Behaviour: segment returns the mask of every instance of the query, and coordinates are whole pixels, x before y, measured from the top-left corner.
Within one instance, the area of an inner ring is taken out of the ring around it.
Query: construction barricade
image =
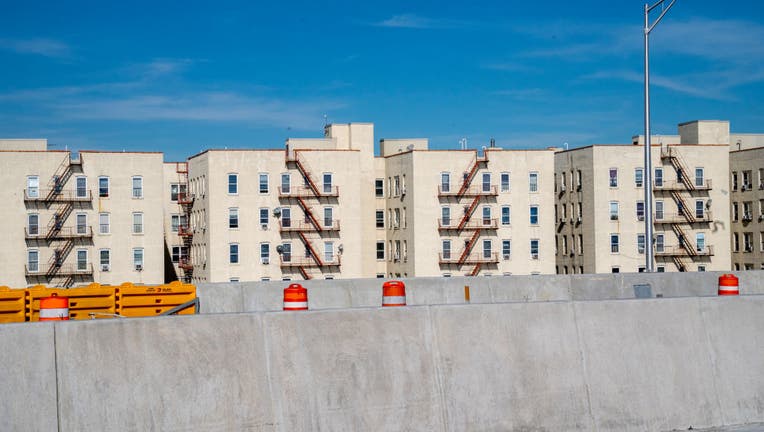
[[[27,290],[29,294],[28,301],[28,321],[39,321],[40,309],[40,300],[54,295],[69,298],[69,317],[73,320],[79,320],[97,318],[107,318],[114,317],[116,312],[115,301],[115,288],[94,283],[85,287],[71,288],[47,288],[40,286],[36,286]]]
[[[0,323],[24,322],[26,319],[27,290],[12,290],[4,286],[0,288]]]
[[[193,315],[196,311],[196,289],[194,285],[181,283],[176,281],[166,285],[148,286],[134,285],[128,282],[116,287],[116,300],[117,314],[123,317],[140,317],[155,316],[169,312],[173,309],[186,305],[188,307],[181,308],[176,313],[182,315]]]

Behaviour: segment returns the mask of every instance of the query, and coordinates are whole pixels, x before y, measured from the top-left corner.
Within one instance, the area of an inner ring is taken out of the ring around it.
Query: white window
[[[134,269],[138,271],[142,271],[144,267],[144,249],[142,248],[134,248],[133,251],[133,255]]]
[[[697,233],[696,236],[696,251],[701,252],[705,251],[705,237],[704,233]],[[748,239],[745,240],[747,240],[746,245],[747,251],[752,249],[752,244],[748,244]],[[752,239],[749,241],[752,243]]]
[[[451,211],[450,207],[442,207],[441,210],[441,222],[442,226],[450,226],[451,224]]]
[[[696,167],[695,170],[695,186],[700,186],[700,187],[704,186],[704,168],[700,167]]]
[[[491,223],[491,207],[489,206],[484,206],[482,209],[482,224],[485,225],[490,225]]]
[[[379,260],[384,260],[385,258],[385,242],[383,241],[377,241],[376,244],[376,259]]]
[[[30,273],[39,272],[39,250],[28,250],[28,257],[27,268]]]
[[[269,223],[269,209],[267,208],[260,208],[259,211],[259,222],[261,226],[267,228],[267,227]]]
[[[491,173],[483,173],[482,176],[482,191],[485,192],[490,192],[491,190]]]
[[[530,224],[533,225],[538,225],[539,215],[539,210],[538,206],[534,205],[533,205],[531,206],[530,207]]]
[[[27,196],[30,198],[39,198],[39,176],[27,176]]]
[[[398,176],[394,176],[393,180],[394,184],[394,196],[399,196],[401,193],[401,188],[400,177]]]
[[[380,198],[384,197],[384,179],[375,179],[375,197]]]
[[[325,242],[324,245],[324,255],[325,261],[330,262],[334,261],[334,253],[333,242]]]
[[[87,234],[87,214],[83,213],[78,213],[75,218],[76,220],[76,233],[79,234]]]
[[[502,206],[501,209],[501,221],[502,225],[510,225],[511,221],[511,211],[510,206]]]
[[[83,176],[79,176],[75,178],[76,190],[76,197],[79,198],[83,198],[87,197],[87,178]]]
[[[281,257],[282,261],[286,263],[291,262],[292,247],[292,243],[284,243],[283,245],[282,243],[282,248]]]
[[[531,258],[534,259],[539,259],[539,240],[537,239],[534,239],[530,240],[530,246]]]
[[[639,200],[636,204],[636,211],[637,219],[641,221],[642,220],[644,220],[645,216],[645,209],[644,202]]]
[[[233,264],[237,264],[239,261],[239,245],[236,243],[233,243],[229,244],[229,263]]]
[[[643,187],[643,176],[644,172],[643,168],[636,168],[635,171],[635,186],[638,187]]]
[[[229,173],[227,177],[228,177],[228,194],[230,195],[234,195],[238,194],[238,174],[233,173]]]
[[[611,188],[618,187],[618,172],[617,168],[610,168],[609,171],[609,185]]]
[[[281,226],[286,228],[291,227],[291,208],[287,207],[285,207],[281,209]]]
[[[611,253],[618,253],[619,251],[619,235],[617,234],[610,234],[610,239]]]
[[[229,213],[228,217],[229,221],[229,228],[231,229],[235,229],[239,228],[239,215],[238,208],[229,208]]]
[[[289,173],[285,173],[281,174],[281,193],[284,194],[290,194],[291,192],[291,177]]]
[[[506,172],[502,172],[500,177],[501,185],[501,192],[509,192],[510,190],[510,173]]]
[[[140,176],[133,176],[132,179],[132,198],[139,199],[143,198],[143,178]]]
[[[76,253],[77,259],[77,271],[86,271],[88,266],[88,251],[85,249],[78,249]]]
[[[654,182],[656,187],[662,187],[663,185],[663,169],[661,168],[657,168],[655,169]]]
[[[178,232],[179,227],[180,223],[180,215],[174,214],[172,215],[171,216],[171,231],[174,232]]]
[[[323,219],[324,227],[331,228],[333,225],[333,209],[330,207],[325,207],[324,210],[324,217]]]
[[[384,221],[384,210],[376,210],[375,213],[375,220],[376,228],[382,228],[382,230],[385,226]]]
[[[443,240],[442,243],[442,259],[447,260],[451,259],[451,240]]]
[[[664,252],[665,248],[665,240],[664,234],[657,234],[655,237],[655,251],[658,252]]]
[[[662,220],[664,217],[664,202],[662,201],[655,201],[655,219],[658,220]]]
[[[99,216],[99,233],[102,234],[109,234],[110,232],[110,217],[109,213],[100,213]]]
[[[704,217],[705,204],[703,200],[696,200],[695,213],[695,217],[699,219],[703,219]]]
[[[99,186],[99,197],[109,197],[109,177],[103,176],[102,176],[98,178]]]
[[[99,250],[99,258],[100,270],[103,271],[110,271],[110,250],[108,249],[103,249]]]
[[[396,229],[400,227],[400,210],[399,208],[395,208],[394,211],[394,216],[393,227]]]
[[[511,253],[511,240],[507,239],[503,240],[502,241],[502,255],[504,260],[506,260],[510,259]]]
[[[638,253],[640,254],[644,254],[645,252],[645,234],[638,234],[637,237],[637,245]]]
[[[332,173],[323,173],[323,191],[326,195],[332,192],[332,188],[333,178]]]
[[[260,246],[260,255],[261,263],[264,264],[269,264],[270,258],[270,244],[268,243],[261,243]]]
[[[269,177],[267,173],[260,173],[259,176],[259,193],[263,194],[267,194],[269,191]]]
[[[483,241],[483,258],[491,258],[492,254],[492,241],[487,239]]]
[[[136,213],[133,213],[133,231],[132,229],[133,234],[142,234],[143,232],[143,213],[138,212],[134,212]]]
[[[35,236],[39,235],[39,215],[35,213],[28,215],[28,221],[27,234],[30,236]]]
[[[447,193],[450,192],[450,173],[446,172],[442,172],[444,173],[441,173],[441,192]]]
[[[618,220],[619,218],[619,207],[618,202],[612,201],[609,203],[610,213],[610,220]]]
[[[539,174],[536,172],[533,172],[529,173],[529,192],[537,192],[538,190],[538,180]]]

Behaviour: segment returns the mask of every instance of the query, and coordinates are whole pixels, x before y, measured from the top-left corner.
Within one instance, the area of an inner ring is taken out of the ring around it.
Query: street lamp
[[[644,93],[645,101],[644,105],[645,109],[644,118],[645,128],[644,161],[645,170],[644,174],[645,216],[645,237],[648,243],[645,248],[646,256],[646,272],[654,272],[653,229],[653,207],[652,184],[651,140],[650,123],[649,70],[649,34],[661,20],[674,4],[676,0],[672,0],[670,4],[664,9],[654,23],[649,24],[649,13],[655,8],[664,4],[665,0],[660,0],[651,6],[645,3],[644,20],[645,24],[644,29]]]

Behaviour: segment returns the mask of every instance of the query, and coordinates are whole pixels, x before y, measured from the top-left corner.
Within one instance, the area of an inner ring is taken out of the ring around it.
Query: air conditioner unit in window
[[[752,252],[753,250],[752,246],[750,245],[749,245],[745,247],[745,252]]]
[[[406,193],[406,189],[405,187],[401,189],[401,196],[405,195]]]
[[[571,223],[575,223],[575,219],[576,221],[575,217],[571,217],[570,221]]]
[[[581,223],[582,222],[582,218],[583,217],[579,216],[577,218],[577,223]]]
[[[504,254],[503,257],[503,259],[507,260],[510,259],[510,254]]]
[[[565,185],[561,185],[560,187],[560,191],[562,192],[566,191],[566,187]]]
[[[398,262],[400,260],[400,256],[399,254],[395,254],[394,257],[394,262]]]
[[[764,190],[764,183],[760,183],[759,188],[760,190]]]
[[[749,213],[745,213],[743,216],[743,221],[751,221],[752,219],[752,215]]]
[[[645,218],[644,215],[640,215],[639,217],[638,215],[638,220],[640,221],[644,221]]]
[[[262,264],[267,265],[269,264],[269,258],[262,258]]]
[[[741,191],[745,192],[747,189],[747,185],[742,185],[741,190]]]
[[[107,272],[111,269],[110,268],[109,264],[101,264],[101,271],[103,272]]]
[[[618,220],[618,215],[611,215],[610,218],[610,220]]]
[[[135,266],[135,270],[137,271],[141,271],[143,270],[143,266],[140,264],[136,265]]]
[[[582,187],[581,183],[580,185],[579,183],[576,188],[578,190],[576,191],[581,191]]]
[[[563,217],[562,216],[559,220],[560,223],[565,223],[566,219]]]
[[[261,224],[261,229],[263,230],[267,230],[268,228],[268,224]]]
[[[537,254],[532,254],[531,257],[532,259],[537,260],[539,259],[539,255]]]
[[[764,220],[764,214],[760,214],[762,215],[759,215],[758,220],[760,222]]]

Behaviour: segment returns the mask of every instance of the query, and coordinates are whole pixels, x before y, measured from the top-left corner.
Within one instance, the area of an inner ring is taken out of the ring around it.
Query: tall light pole
[[[651,139],[650,124],[649,70],[649,34],[671,8],[674,4],[676,0],[672,0],[670,4],[664,9],[652,25],[649,22],[649,13],[658,6],[662,6],[665,0],[660,0],[651,6],[645,3],[644,18],[644,93],[645,101],[644,105],[645,109],[644,117],[645,131],[644,156],[644,171],[645,233],[646,245],[645,249],[646,265],[646,272],[654,272],[653,228],[653,205],[652,182]]]

